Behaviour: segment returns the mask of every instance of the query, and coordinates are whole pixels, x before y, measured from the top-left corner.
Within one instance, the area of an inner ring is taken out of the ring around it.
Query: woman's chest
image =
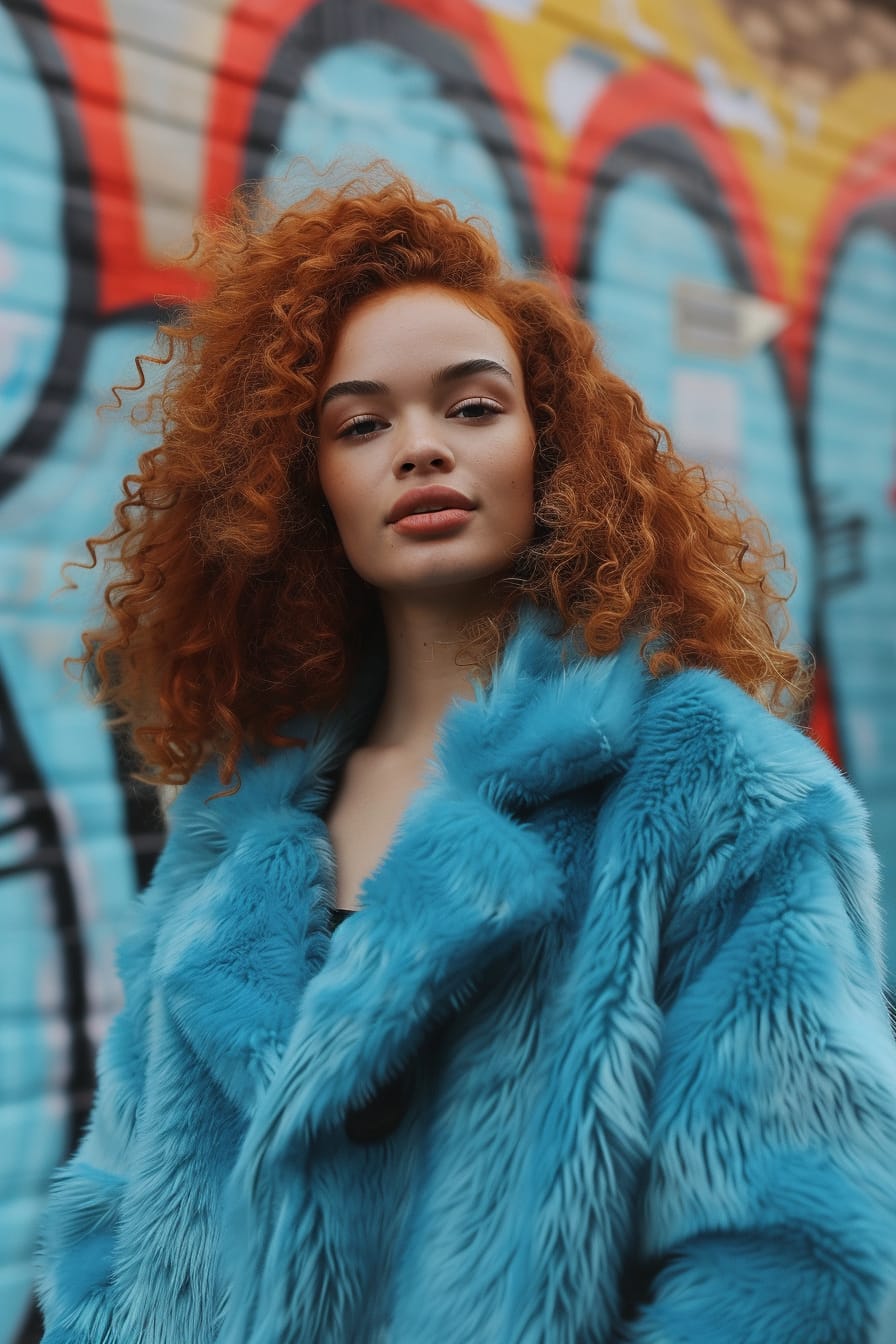
[[[326,819],[335,860],[335,905],[342,908],[357,908],[363,882],[377,867],[389,848],[399,822],[412,796],[422,782],[425,760],[423,756],[387,754],[366,750],[356,753],[349,759],[326,814]]]
[[[246,1212],[245,1225],[255,1229],[249,1247],[250,1282],[270,1272],[278,1216],[292,1229],[290,1243],[300,1275],[281,1262],[271,1276],[290,1338],[414,1340],[565,1340],[593,1338],[586,1326],[612,1296],[617,1248],[629,1241],[636,1180],[646,1152],[646,1114],[635,1081],[649,1065],[652,1041],[631,1039],[615,1016],[598,1011],[593,993],[585,993],[595,956],[579,957],[568,932],[553,926],[505,950],[461,1008],[434,1024],[415,1042],[409,1105],[382,1141],[355,1144],[345,1129],[341,1109],[319,1133],[295,1138],[276,1162],[262,1158],[263,1188],[277,1193]],[[630,977],[631,943],[612,949]],[[319,1314],[320,1302],[337,1304],[324,1329]],[[620,1075],[608,1096],[607,1073]]]

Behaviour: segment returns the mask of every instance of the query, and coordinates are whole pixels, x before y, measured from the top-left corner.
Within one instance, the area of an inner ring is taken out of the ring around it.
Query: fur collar
[[[227,1093],[252,1119],[242,1163],[251,1186],[260,1164],[278,1160],[299,1133],[309,1139],[346,1108],[361,1104],[404,1067],[428,1029],[463,1003],[496,957],[552,919],[564,899],[564,883],[548,843],[525,821],[532,808],[624,770],[636,746],[641,703],[651,680],[633,635],[612,656],[588,658],[573,634],[558,640],[548,615],[526,607],[488,688],[477,686],[474,700],[454,700],[443,720],[426,782],[406,811],[388,852],[362,889],[362,909],[329,937],[325,930],[333,876],[333,856],[323,815],[341,764],[356,743],[370,709],[368,680],[339,714],[299,726],[309,746],[276,752],[264,764],[245,767],[238,795],[202,802],[214,788],[209,772],[193,780],[172,808],[172,830],[206,855],[207,875],[185,903],[170,912],[158,942],[156,968],[176,1023]]]

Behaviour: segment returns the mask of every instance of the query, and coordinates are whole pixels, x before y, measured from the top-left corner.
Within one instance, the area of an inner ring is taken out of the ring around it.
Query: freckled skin
[[[321,386],[322,398],[333,385],[349,381],[383,384],[385,391],[341,394],[323,406],[319,418],[319,478],[349,560],[356,572],[380,591],[418,595],[448,587],[474,589],[508,570],[533,533],[534,430],[526,402],[523,372],[513,346],[499,326],[472,310],[455,292],[420,284],[378,294],[362,302],[346,319]],[[403,535],[385,521],[398,498],[411,487],[447,486],[462,493],[476,505],[467,522],[447,536]],[[510,376],[491,370],[472,372],[443,383],[432,382],[440,370],[472,360],[489,360],[501,366]]]

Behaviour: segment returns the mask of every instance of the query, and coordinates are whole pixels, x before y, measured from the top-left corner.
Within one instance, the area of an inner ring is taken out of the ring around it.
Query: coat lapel
[[[634,636],[610,657],[588,658],[574,639],[554,640],[547,617],[527,607],[488,688],[477,687],[475,701],[455,701],[443,721],[426,785],[415,796],[382,863],[362,888],[362,908],[336,933],[325,961],[298,997],[294,1026],[266,1087],[257,1097],[243,1154],[242,1175],[252,1186],[262,1166],[284,1155],[297,1138],[306,1140],[370,1097],[407,1064],[428,1029],[457,1010],[485,979],[490,964],[515,942],[530,937],[554,917],[564,899],[564,879],[546,839],[525,819],[536,805],[623,770],[634,748],[640,701],[649,677]],[[316,808],[325,808],[327,792],[319,787],[319,754],[305,782],[317,790]],[[323,752],[331,766],[351,743],[351,734],[340,734],[340,746]],[[329,863],[332,874],[332,852],[324,828],[317,838]]]
[[[220,786],[212,767],[192,779],[171,809],[169,835],[163,859],[169,871],[186,867],[195,875],[191,888],[162,922],[154,954],[151,978],[161,986],[164,1011],[229,1099],[251,1116],[278,1066],[296,1020],[305,986],[325,962],[329,942],[327,912],[333,884],[333,853],[321,812],[331,771],[346,751],[352,724],[342,719],[318,734],[307,749],[276,752],[263,767],[241,762],[243,786],[234,797],[213,797]]]

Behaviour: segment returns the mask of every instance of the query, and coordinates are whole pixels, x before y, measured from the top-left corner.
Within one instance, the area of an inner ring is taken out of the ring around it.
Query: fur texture
[[[630,641],[611,657],[583,659],[573,637],[558,645],[544,616],[526,611],[490,688],[448,710],[427,784],[413,799],[388,853],[363,890],[363,908],[328,938],[325,929],[334,865],[322,812],[342,760],[362,733],[374,683],[368,677],[343,713],[315,726],[310,746],[244,766],[241,792],[209,802],[214,774],[197,775],[174,804],[171,834],[120,960],[127,1002],[102,1051],[100,1087],[89,1132],[53,1187],[41,1269],[48,1344],[856,1344],[887,1344],[896,1321],[896,1054],[882,998],[876,864],[863,805],[839,771],[798,730],[774,718],[716,672],[692,670],[655,682]],[[417,1071],[412,1107],[394,1135],[359,1147],[344,1135],[343,1115],[409,1064]]]

